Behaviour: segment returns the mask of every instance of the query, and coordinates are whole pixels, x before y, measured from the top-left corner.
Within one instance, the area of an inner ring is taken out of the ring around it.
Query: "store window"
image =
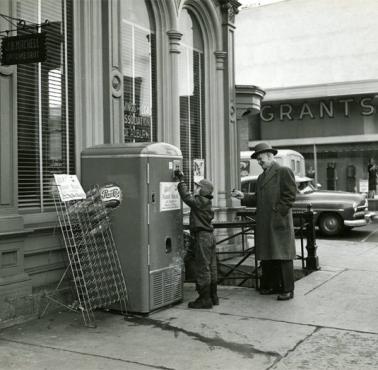
[[[157,141],[156,82],[156,49],[155,26],[149,8],[147,1],[139,0],[122,1],[122,24],[121,28],[122,36],[121,42],[122,54],[122,65],[124,88],[124,142],[146,142]]]
[[[194,175],[193,171],[196,163],[204,163],[200,161],[206,158],[205,117],[204,112],[205,108],[204,79],[204,45],[200,28],[198,23],[192,13],[188,9],[183,9],[180,18],[180,32],[183,34],[181,44],[181,52],[179,55],[179,82],[180,116],[180,145],[183,156],[183,167],[186,177],[192,185]]]
[[[311,178],[314,178],[318,187],[322,190],[336,190],[352,192],[364,192],[364,186],[367,182],[369,177],[368,168],[369,161],[372,157],[378,163],[378,142],[362,142],[360,143],[320,144],[286,147],[300,152],[305,157],[306,175]]]
[[[46,34],[47,60],[42,63],[18,64],[17,69],[18,160],[18,198],[19,208],[26,211],[35,212],[49,211],[53,205],[53,200],[51,194],[54,173],[75,173],[74,132],[73,58],[72,21],[72,0],[18,0],[16,3],[17,17],[35,23],[50,22],[43,29]],[[18,28],[18,34],[29,32],[22,28]]]

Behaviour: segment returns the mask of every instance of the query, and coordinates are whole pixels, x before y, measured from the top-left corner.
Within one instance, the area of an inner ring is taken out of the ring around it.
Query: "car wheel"
[[[319,228],[323,235],[330,236],[334,236],[340,234],[343,230],[343,221],[342,219],[339,215],[332,213],[321,214],[319,221]]]

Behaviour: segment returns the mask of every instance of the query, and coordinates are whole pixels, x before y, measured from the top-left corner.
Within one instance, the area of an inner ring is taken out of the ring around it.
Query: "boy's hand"
[[[240,200],[244,198],[244,193],[238,190],[234,189],[231,192],[231,196],[236,198]]]
[[[180,170],[175,170],[174,173],[175,177],[180,181],[182,181],[184,177],[184,173]]]

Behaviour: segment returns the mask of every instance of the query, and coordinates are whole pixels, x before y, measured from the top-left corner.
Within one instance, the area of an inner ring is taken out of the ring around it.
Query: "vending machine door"
[[[150,295],[150,309],[152,310],[182,300],[183,294],[183,233],[181,203],[177,188],[177,181],[174,180],[173,173],[177,160],[172,158],[149,158],[148,169],[148,188],[149,242]]]

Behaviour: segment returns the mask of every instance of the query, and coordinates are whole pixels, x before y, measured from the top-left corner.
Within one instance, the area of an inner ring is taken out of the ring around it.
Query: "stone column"
[[[217,106],[217,110],[212,129],[214,133],[211,138],[212,142],[211,155],[212,156],[211,161],[214,168],[214,179],[217,185],[218,192],[216,195],[216,206],[222,209],[225,209],[227,205],[227,181],[228,173],[225,164],[226,151],[225,132],[223,123],[225,115],[224,111],[225,107],[223,102],[228,96],[228,91],[224,91],[224,76],[225,62],[227,58],[227,52],[218,50],[214,52],[215,57],[216,71],[215,70],[217,86],[216,85],[217,96],[214,100],[214,102]],[[220,214],[216,217],[219,219],[227,219],[226,215]]]
[[[103,67],[104,73],[104,139],[105,143],[120,143],[124,141],[124,111],[123,88],[124,84],[122,70],[122,49],[121,40],[122,36],[121,21],[121,9],[122,3],[118,0],[109,0],[108,2],[104,2],[102,19],[103,19],[104,30],[103,39],[105,53],[104,54],[104,65]]]
[[[23,218],[18,214],[17,189],[17,86],[17,65],[10,66],[0,66],[0,317],[4,320],[11,318],[15,308],[14,300],[18,297],[31,294],[31,280],[25,272],[24,259],[24,229]],[[12,10],[12,2],[0,1],[0,13],[11,16],[15,14]],[[0,30],[6,30],[13,27],[7,22],[0,18]]]
[[[235,0],[220,0],[222,15],[222,28],[223,50],[226,54],[224,60],[224,80],[223,84],[224,92],[224,119],[225,161],[225,193],[227,206],[232,206],[232,200],[229,193],[232,188],[237,188],[239,184],[239,149],[237,132],[236,111],[235,85],[234,54],[234,34],[235,28],[234,24],[235,16],[238,12],[238,8],[241,4]]]
[[[83,149],[95,145],[104,143],[104,124],[109,125],[110,118],[104,119],[104,98],[108,93],[105,80],[106,76],[103,72],[103,39],[107,33],[103,34],[102,30],[107,28],[98,26],[102,23],[102,3],[99,1],[74,1],[74,49],[75,61],[74,65],[75,81],[75,106],[77,169],[78,176],[80,173],[80,154]],[[103,7],[108,4],[108,2],[104,2]]]
[[[169,77],[171,86],[170,87],[170,96],[172,101],[170,102],[171,112],[171,118],[169,124],[168,122],[169,127],[164,127],[164,141],[165,141],[180,148],[180,112],[178,70],[179,65],[180,43],[183,34],[176,30],[168,30],[167,33],[169,41],[169,49],[170,59],[171,73]]]

